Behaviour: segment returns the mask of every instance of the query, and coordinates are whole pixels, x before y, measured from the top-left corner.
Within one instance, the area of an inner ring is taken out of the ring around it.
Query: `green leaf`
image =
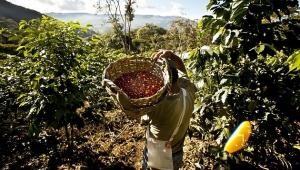
[[[22,93],[24,94],[19,95],[17,99],[17,101],[26,96],[28,95],[26,93]]]
[[[19,35],[15,35],[8,38],[10,39],[7,40],[12,41],[16,41],[21,39],[21,36]]]
[[[215,0],[210,0],[207,6],[207,10],[211,10],[210,9],[214,4],[216,4],[217,1]]]
[[[241,7],[241,3],[243,5],[242,3],[244,2],[241,0],[239,1],[234,1],[232,4],[232,9],[236,9],[240,7],[241,9],[240,5]]]
[[[209,46],[205,46],[207,45],[203,46],[202,46],[200,50],[203,55],[206,51],[209,55],[213,56],[211,55],[213,55],[213,51],[211,47]]]
[[[19,107],[22,107],[28,104],[30,104],[26,101],[25,101],[21,103],[20,102]]]
[[[80,27],[80,25],[76,24],[72,24],[71,27],[73,29],[79,29]]]
[[[34,132],[35,132],[33,123],[32,123],[29,125],[28,134],[31,138],[34,134]]]
[[[277,53],[278,52],[273,45],[272,45],[265,43],[260,43],[265,46],[266,46],[272,50]]]
[[[300,150],[300,145],[293,145],[293,148]]]
[[[230,47],[233,47],[237,48],[239,44],[239,41],[237,37],[233,37],[233,39],[230,45]]]
[[[257,54],[259,54],[264,51],[265,47],[265,45],[264,44],[260,44],[256,49]]]
[[[194,108],[193,113],[197,112],[202,106],[202,105],[200,101],[197,101],[195,105],[194,104]]]
[[[22,49],[26,47],[24,46],[20,46],[15,50],[18,51]]]
[[[199,113],[201,117],[202,116],[203,116],[205,110],[207,106],[205,103],[204,106],[203,104]]]
[[[210,28],[211,25],[214,20],[212,16],[203,16],[203,19],[201,20],[202,22],[202,28],[200,29],[206,30],[204,29]],[[211,29],[216,29],[214,28],[213,28]]]
[[[227,47],[231,42],[234,37],[234,34],[231,33],[231,30],[227,36],[226,35],[225,41],[226,42],[224,42]]]
[[[300,70],[300,50],[299,50],[295,52],[290,56],[289,57],[287,61],[290,65],[289,66],[289,70],[291,71],[297,69],[295,70]]]
[[[230,20],[234,22],[234,23],[238,23],[242,20],[246,13],[247,12],[249,3],[248,0],[242,0],[244,1],[240,0],[242,1],[234,1],[232,4],[232,8],[233,10],[231,14]]]
[[[202,79],[200,80],[196,83],[196,84],[199,89],[204,87],[205,83],[203,79]]]
[[[27,24],[28,23],[24,20],[21,20],[19,24],[19,30],[22,30]]]
[[[26,58],[28,55],[28,51],[26,49],[24,52],[23,50],[23,54]]]
[[[219,49],[220,53],[223,53],[224,51],[223,45],[219,45]]]
[[[220,85],[222,85],[226,83],[228,79],[223,79],[220,81]]]
[[[252,100],[252,102],[251,100],[248,105],[248,109],[251,113],[252,112],[256,109],[257,103],[257,102]]]
[[[218,32],[214,35],[212,41],[213,43],[217,41],[215,40],[217,40],[221,37],[220,36],[224,34],[225,30],[225,28],[223,27],[221,27]]]
[[[221,100],[223,104],[225,104],[228,94],[228,90],[225,90],[222,96],[221,95]]]
[[[30,109],[30,110],[27,116],[25,117],[28,118],[32,116],[30,115],[33,115],[35,113],[36,109],[35,105],[34,107],[33,105]]]
[[[189,52],[189,58],[194,59],[199,57],[199,49],[197,48],[195,49],[193,49],[193,50]]]

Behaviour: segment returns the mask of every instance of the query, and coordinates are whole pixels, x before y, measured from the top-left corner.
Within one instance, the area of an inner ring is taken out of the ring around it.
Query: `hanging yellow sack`
[[[245,146],[250,136],[251,132],[251,125],[249,121],[246,121],[242,122],[230,137],[226,143],[224,149],[224,151],[226,151],[229,153],[233,153],[240,150],[241,149]]]

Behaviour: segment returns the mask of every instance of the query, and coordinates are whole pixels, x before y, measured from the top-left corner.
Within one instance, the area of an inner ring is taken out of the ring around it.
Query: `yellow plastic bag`
[[[251,125],[249,121],[245,121],[243,122],[242,122],[230,137],[226,143],[224,149],[224,151],[226,151],[229,153],[233,153],[240,150],[241,149],[245,146],[250,136],[252,130],[251,129]]]

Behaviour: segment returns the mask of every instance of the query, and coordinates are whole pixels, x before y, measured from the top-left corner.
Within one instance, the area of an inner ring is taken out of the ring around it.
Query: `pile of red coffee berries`
[[[131,72],[123,74],[114,81],[114,83],[124,91],[130,98],[135,99],[147,97],[149,97],[155,94],[158,90],[162,88],[163,84],[163,80],[162,79],[147,71],[134,71],[136,72]]]

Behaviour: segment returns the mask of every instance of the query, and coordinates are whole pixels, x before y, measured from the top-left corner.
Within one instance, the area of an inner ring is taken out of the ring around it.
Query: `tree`
[[[135,2],[134,0],[128,0],[127,2],[126,0],[125,11],[125,33],[126,41],[128,45],[128,50],[130,51],[132,47],[131,29],[131,23],[133,20],[134,16],[134,12],[133,5]],[[126,26],[128,29],[127,34],[126,31]]]
[[[118,38],[122,41],[123,45],[123,47],[126,52],[131,50],[132,46],[131,29],[131,23],[133,20],[134,16],[134,12],[133,5],[135,4],[135,0],[123,0],[125,1],[119,0],[98,0],[96,6],[99,12],[104,12],[108,17],[109,21],[112,25],[114,31]],[[122,3],[126,4],[125,5],[125,10],[123,11],[121,7]]]
[[[166,34],[167,30],[164,30],[166,29],[160,27],[153,24],[146,24],[146,25],[142,27],[135,30],[134,32],[136,33],[135,38],[135,42],[136,40],[139,44],[139,48],[143,51],[152,50],[157,50],[163,48],[166,42],[164,40],[164,35]]]
[[[173,49],[178,51],[181,53],[188,50],[188,49],[192,49],[196,47],[197,43],[197,39],[196,22],[193,21],[188,19],[179,18],[174,20],[173,20],[170,26],[170,28],[167,32],[166,36],[167,44],[167,48]]]

